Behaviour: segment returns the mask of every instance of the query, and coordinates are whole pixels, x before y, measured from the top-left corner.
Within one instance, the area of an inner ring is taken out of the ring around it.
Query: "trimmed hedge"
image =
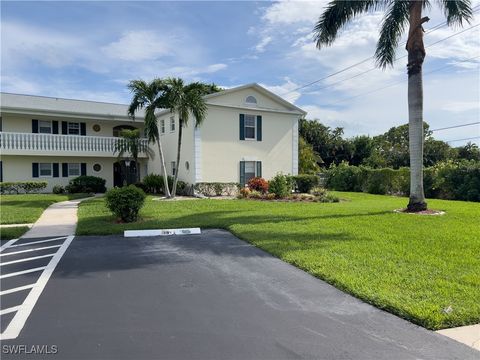
[[[18,182],[0,182],[0,193],[2,194],[9,193],[13,193],[18,194],[22,192],[27,193],[35,193],[45,189],[48,184],[46,181],[22,181]]]
[[[300,174],[302,175],[293,176],[293,179],[296,185],[297,190],[301,193],[308,193],[315,187],[319,185],[319,177],[315,175],[309,174]]]
[[[236,196],[238,192],[239,188],[239,183],[229,183],[211,182],[213,183],[206,182],[203,182],[195,184],[194,189],[196,192],[201,194],[205,196],[220,196],[224,195],[229,196]]]
[[[131,185],[118,188],[116,187],[108,190],[105,196],[106,205],[111,212],[125,222],[132,222],[137,220],[139,211],[143,207],[146,196],[143,190],[133,185]]]
[[[333,190],[344,191],[365,192],[375,194],[409,195],[410,172],[408,168],[393,169],[389,168],[375,169],[363,166],[350,166],[345,162],[338,165],[334,165],[324,172],[326,187]],[[444,162],[424,169],[424,190],[426,198],[436,198],[453,200],[480,201],[480,162],[463,160],[459,162]]]
[[[69,193],[104,193],[106,190],[105,184],[106,180],[102,178],[94,176],[87,176],[83,175],[70,180],[69,184],[64,189]]]
[[[164,180],[162,175],[154,174],[146,175],[140,183],[136,183],[135,185],[143,190],[147,193],[154,194],[164,194]],[[178,180],[177,183],[176,195],[188,195],[189,189],[188,185],[185,181]],[[168,185],[171,191],[173,185],[174,179],[172,176],[168,176],[167,179]]]

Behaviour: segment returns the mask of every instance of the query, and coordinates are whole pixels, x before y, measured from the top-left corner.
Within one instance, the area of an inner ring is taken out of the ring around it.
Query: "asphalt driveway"
[[[60,358],[66,359],[363,359],[478,359],[480,353],[443,336],[426,330],[364,303],[236,238],[228,232],[217,230],[204,230],[202,235],[172,236],[149,238],[125,238],[118,236],[92,237],[75,237],[58,264],[17,339],[2,341],[2,359]],[[25,345],[28,350],[33,345],[56,346],[56,354],[43,355],[7,354],[5,345]],[[26,273],[14,277],[18,283],[29,283],[34,274]]]

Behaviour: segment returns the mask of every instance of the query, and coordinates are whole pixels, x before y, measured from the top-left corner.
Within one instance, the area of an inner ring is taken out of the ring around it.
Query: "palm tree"
[[[198,82],[194,82],[187,85],[181,78],[168,78],[159,81],[165,86],[164,98],[165,106],[172,113],[177,113],[179,117],[179,127],[177,149],[177,157],[176,161],[177,167],[174,177],[172,192],[172,197],[176,195],[176,190],[180,168],[181,148],[182,142],[183,128],[188,125],[189,117],[191,113],[195,119],[195,127],[200,126],[206,117],[207,111],[207,106],[203,97],[204,95],[221,90],[214,84],[206,84]]]
[[[135,120],[135,114],[139,109],[144,109],[145,113],[144,121],[145,131],[149,143],[157,143],[163,175],[165,197],[170,198],[171,194],[169,189],[165,162],[155,111],[159,109],[165,108],[164,97],[164,85],[156,79],[148,83],[142,80],[133,80],[128,84],[128,88],[134,94],[128,109],[128,114]]]
[[[408,76],[409,135],[410,169],[410,197],[407,209],[413,212],[427,210],[423,187],[423,145],[424,141],[423,122],[423,96],[422,67],[426,53],[423,41],[423,24],[428,21],[429,17],[422,17],[422,10],[430,7],[430,0],[357,0],[353,1],[333,0],[327,6],[314,28],[315,40],[318,48],[331,45],[337,37],[338,31],[357,15],[383,9],[386,13],[382,23],[379,40],[377,44],[375,55],[377,66],[385,69],[388,65],[392,66],[395,60],[395,51],[401,37],[408,25],[408,36],[406,47],[408,54],[407,72]],[[464,21],[471,22],[472,12],[470,0],[436,0],[446,17],[448,25],[462,25]]]
[[[114,154],[118,152],[118,157],[123,158],[125,154],[130,154],[133,159],[135,163],[136,169],[136,181],[140,183],[140,175],[138,159],[138,155],[142,152],[146,154],[148,158],[153,158],[153,151],[144,143],[140,137],[140,131],[137,129],[123,129],[120,133],[121,139],[118,139],[114,146]]]

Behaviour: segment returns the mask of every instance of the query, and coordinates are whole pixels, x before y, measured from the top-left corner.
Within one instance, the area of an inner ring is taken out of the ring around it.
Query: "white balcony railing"
[[[4,152],[21,154],[25,152],[32,153],[32,152],[63,153],[67,152],[75,153],[109,156],[114,156],[115,146],[116,142],[122,140],[121,138],[111,137],[90,136],[46,134],[26,133],[0,132],[0,149]],[[141,139],[141,149],[147,147],[148,143],[147,139]]]

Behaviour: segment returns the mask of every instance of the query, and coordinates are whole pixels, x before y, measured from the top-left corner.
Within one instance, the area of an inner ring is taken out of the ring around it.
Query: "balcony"
[[[0,148],[2,155],[38,155],[61,156],[81,156],[104,157],[116,157],[118,153],[114,154],[115,144],[122,138],[111,137],[89,136],[25,133],[0,132]],[[141,139],[141,147],[147,147],[148,143],[147,139]],[[143,151],[138,156],[145,159],[146,155]]]

